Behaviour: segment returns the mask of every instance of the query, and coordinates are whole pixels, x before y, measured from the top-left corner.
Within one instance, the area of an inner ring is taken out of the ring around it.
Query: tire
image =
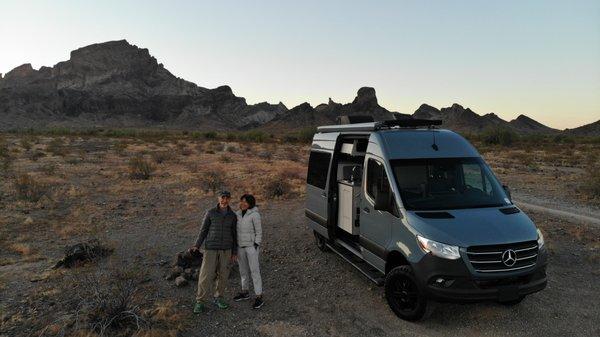
[[[424,316],[427,311],[427,305],[428,301],[425,295],[419,286],[411,267],[407,265],[403,265],[393,268],[387,275],[385,281],[385,296],[389,306],[396,315],[403,320],[412,321],[418,321]]]
[[[326,245],[326,239],[321,235],[314,231],[315,241],[318,248],[320,250],[323,252],[328,252],[329,250],[329,249]]]
[[[513,306],[517,305],[522,302],[525,297],[526,296],[521,296],[517,299],[509,301],[499,302],[501,304],[505,306]]]

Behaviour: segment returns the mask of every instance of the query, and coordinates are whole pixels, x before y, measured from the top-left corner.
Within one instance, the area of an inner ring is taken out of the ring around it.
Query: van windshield
[[[511,203],[502,187],[489,168],[481,158],[438,158],[430,159],[391,160],[395,178],[400,191],[402,200],[406,209],[411,210],[434,210],[468,208],[495,207],[506,205]]]

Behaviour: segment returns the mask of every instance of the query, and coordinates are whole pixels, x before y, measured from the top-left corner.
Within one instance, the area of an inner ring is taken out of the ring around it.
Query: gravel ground
[[[384,301],[382,288],[376,286],[336,255],[319,251],[314,244],[312,235],[305,222],[303,200],[277,201],[260,207],[264,220],[264,242],[261,262],[266,304],[259,310],[251,310],[251,301],[232,304],[229,310],[219,310],[213,306],[204,315],[196,316],[191,313],[196,285],[178,288],[163,278],[169,268],[163,261],[170,261],[177,252],[187,248],[193,241],[198,229],[195,225],[204,209],[215,204],[211,197],[196,202],[198,212],[181,212],[178,217],[159,211],[136,211],[136,216],[123,223],[118,210],[111,215],[112,224],[106,234],[106,239],[117,244],[115,252],[109,259],[91,267],[101,269],[111,266],[141,265],[149,272],[149,284],[155,292],[156,301],[173,300],[183,316],[181,336],[451,336],[463,335],[500,336],[580,336],[599,335],[600,310],[597,305],[600,284],[596,281],[600,274],[600,230],[594,226],[557,219],[543,213],[529,213],[545,234],[550,253],[549,284],[545,291],[529,296],[518,306],[508,307],[495,303],[465,304],[438,304],[426,320],[414,324],[397,319]],[[54,303],[35,306],[23,299],[28,295],[50,287],[52,282],[64,283],[65,279],[57,278],[45,282],[24,282],[24,276],[42,272],[48,263],[42,262],[0,267],[4,279],[8,279],[2,295],[2,307],[11,309],[15,305],[30,308],[24,312],[43,318],[51,314]],[[131,196],[128,205],[142,204],[141,210],[152,204],[177,205],[182,197],[152,191],[146,196]],[[24,325],[0,331],[0,336],[33,336],[36,330]],[[238,273],[234,270],[227,296],[230,300],[239,286]],[[58,258],[61,251],[57,249],[51,253]],[[111,207],[113,201],[107,201],[107,207]]]
[[[550,251],[549,282],[547,289],[531,296],[515,307],[508,307],[495,303],[467,304],[437,304],[427,320],[415,324],[400,320],[390,311],[383,297],[383,289],[374,285],[335,254],[320,252],[314,245],[312,235],[305,223],[302,201],[274,202],[262,208],[265,235],[263,253],[261,258],[266,304],[259,310],[251,310],[251,302],[232,303],[230,310],[222,311],[213,306],[205,315],[189,317],[190,328],[184,331],[183,336],[254,336],[258,333],[265,336],[436,336],[477,335],[502,336],[526,335],[531,336],[598,335],[600,331],[596,323],[600,318],[600,311],[596,304],[600,290],[599,250],[600,231],[584,224],[571,223],[551,218],[543,213],[529,213],[546,234]],[[149,227],[155,234],[147,240],[134,240],[140,232],[134,227],[125,227],[110,234],[139,246],[139,251],[159,245],[163,253],[172,254],[188,245],[195,234],[194,228],[172,237],[167,227],[153,228]],[[164,297],[173,296],[184,310],[191,311],[196,285],[178,290],[160,279],[163,270],[155,270],[155,278],[164,289]],[[239,285],[237,275],[234,271],[228,293],[230,299]],[[201,203],[206,207],[212,204],[212,199]]]

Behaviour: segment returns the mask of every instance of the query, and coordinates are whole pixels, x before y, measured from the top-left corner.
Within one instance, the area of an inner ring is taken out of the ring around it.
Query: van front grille
[[[522,270],[534,267],[537,261],[538,249],[537,241],[529,241],[525,242],[497,245],[477,246],[467,247],[467,253],[468,259],[475,270],[480,273],[495,273]]]

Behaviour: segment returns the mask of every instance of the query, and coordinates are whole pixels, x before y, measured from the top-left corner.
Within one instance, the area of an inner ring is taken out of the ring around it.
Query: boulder
[[[178,276],[175,280],[175,285],[178,287],[183,287],[187,285],[188,285],[188,281],[185,277],[181,276]]]

